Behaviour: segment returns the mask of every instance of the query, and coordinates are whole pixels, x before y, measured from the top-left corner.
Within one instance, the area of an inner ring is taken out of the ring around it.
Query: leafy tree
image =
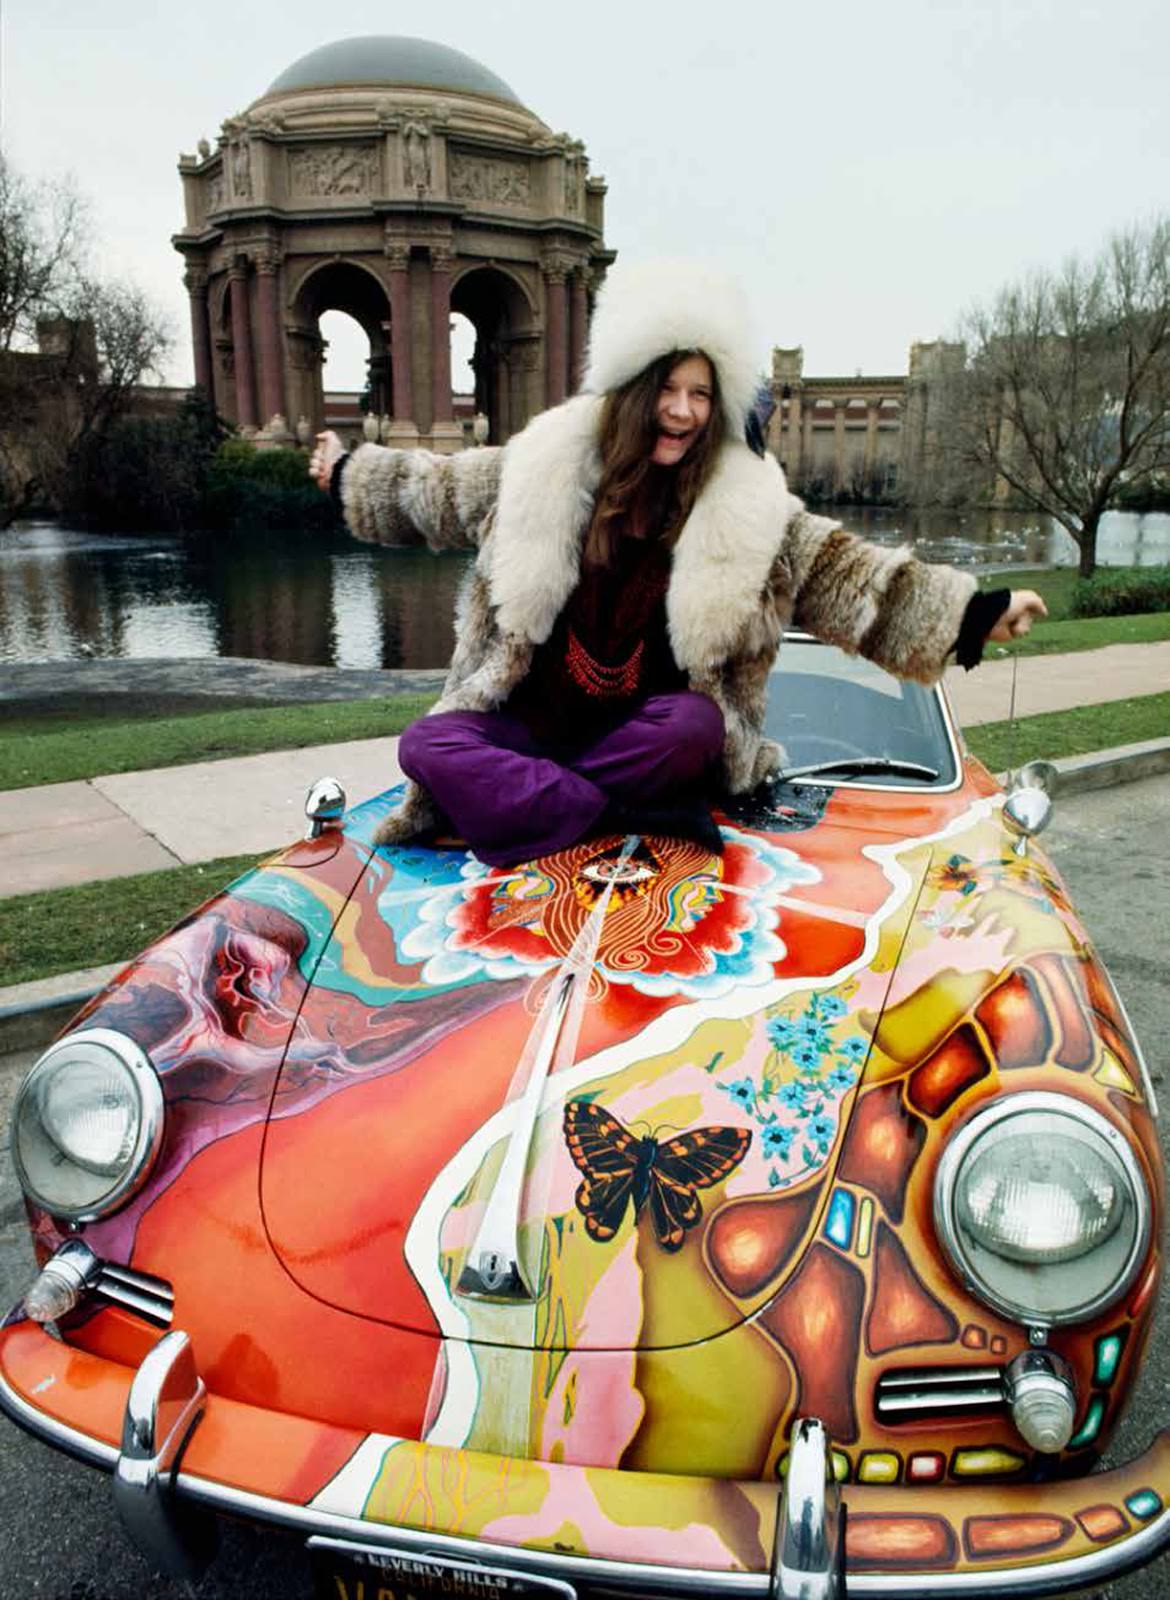
[[[944,377],[930,403],[945,475],[969,489],[1004,485],[1013,499],[1056,519],[1078,543],[1082,577],[1095,570],[1099,523],[1105,511],[1164,479],[1170,465],[1170,218],[1116,235],[1092,261],[1070,260],[1063,268],[1005,286],[990,303],[970,310],[960,326],[967,358]]]

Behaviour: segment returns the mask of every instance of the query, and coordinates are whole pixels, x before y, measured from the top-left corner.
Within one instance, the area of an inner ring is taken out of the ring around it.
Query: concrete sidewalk
[[[955,666],[949,669],[944,680],[959,722],[964,727],[1010,718],[1013,669],[1016,677],[1015,718],[1170,691],[1170,640],[1144,644],[1113,645],[1094,650],[1017,658],[997,656],[994,644],[979,667],[968,673]]]
[[[0,898],[280,847],[303,833],[303,797],[314,780],[326,774],[339,778],[354,805],[400,781],[396,739],[389,737],[108,776],[32,789],[0,791]],[[1170,643],[1112,647],[1090,652],[1023,659],[1018,665],[1015,712],[1018,717],[1170,689]],[[990,659],[970,675],[953,668],[946,681],[960,724],[968,727],[1009,717],[1013,665],[1011,659]],[[364,683],[334,687],[335,698],[370,690]],[[1138,752],[1147,771],[1151,752]]]
[[[0,898],[211,860],[219,857],[273,850],[302,836],[305,828],[303,801],[313,781],[327,774],[340,780],[352,806],[401,781],[396,737],[328,745],[102,777],[35,788],[0,792]]]

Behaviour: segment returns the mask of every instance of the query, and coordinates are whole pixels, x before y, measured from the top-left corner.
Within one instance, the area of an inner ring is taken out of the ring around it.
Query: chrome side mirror
[[[316,839],[326,830],[339,828],[346,808],[346,794],[339,781],[331,777],[323,777],[315,782],[308,792],[305,802],[305,812],[310,824],[306,834],[307,839]]]
[[[1043,831],[1051,819],[1054,793],[1058,775],[1055,767],[1050,762],[1034,761],[1024,765],[1013,777],[1003,805],[1004,825],[1017,836],[1013,849],[1019,855],[1026,855],[1028,839]]]

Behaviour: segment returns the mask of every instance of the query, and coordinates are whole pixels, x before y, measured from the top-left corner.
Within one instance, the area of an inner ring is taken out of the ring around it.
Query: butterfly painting
[[[699,1223],[703,1215],[698,1190],[712,1187],[727,1177],[742,1161],[751,1143],[752,1131],[728,1126],[713,1126],[692,1130],[663,1140],[633,1134],[613,1114],[588,1101],[568,1101],[564,1110],[565,1137],[569,1154],[584,1178],[575,1195],[589,1237],[602,1243],[614,1238],[632,1199],[636,1221],[648,1205],[657,1243],[668,1253],[680,1250],[687,1232]]]

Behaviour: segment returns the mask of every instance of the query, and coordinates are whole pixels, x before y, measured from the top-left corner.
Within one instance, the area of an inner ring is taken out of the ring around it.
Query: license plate
[[[527,1596],[547,1600],[577,1600],[574,1586],[557,1579],[534,1576],[502,1566],[445,1557],[396,1547],[378,1547],[314,1536],[307,1543],[318,1600],[430,1600],[433,1596],[460,1597],[464,1600],[527,1600]]]

